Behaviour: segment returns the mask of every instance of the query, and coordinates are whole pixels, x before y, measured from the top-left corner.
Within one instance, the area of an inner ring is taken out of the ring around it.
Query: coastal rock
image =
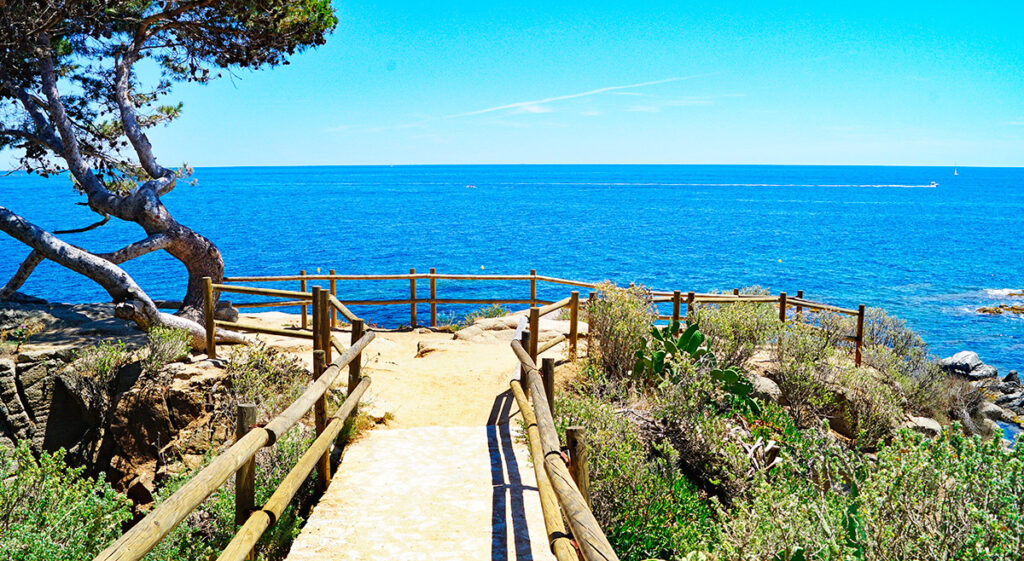
[[[901,428],[907,428],[925,435],[929,437],[935,437],[942,433],[942,426],[936,420],[926,417],[909,416],[907,420],[901,425]]]
[[[1009,372],[1003,380],[1004,383],[1009,384],[1015,384],[1020,385],[1020,381],[1018,373],[1016,370],[1010,370]]]
[[[984,401],[978,407],[977,412],[981,417],[994,420],[1006,420],[1008,416],[1005,410],[992,402]]]
[[[778,403],[784,398],[781,390],[777,384],[772,380],[766,377],[755,374],[750,374],[750,380],[753,386],[753,392],[756,397]]]
[[[1024,392],[1018,390],[1017,392],[1006,395],[1001,396],[996,398],[995,403],[996,404],[1001,406],[1008,407],[1009,405],[1024,399]]]
[[[950,357],[945,358],[939,361],[940,367],[947,372],[974,380],[980,380],[995,377],[998,373],[997,369],[991,366],[984,364],[976,353],[971,351],[961,351]]]

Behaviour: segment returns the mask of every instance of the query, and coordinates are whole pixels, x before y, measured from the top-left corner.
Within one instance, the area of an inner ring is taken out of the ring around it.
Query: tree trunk
[[[115,312],[117,316],[134,322],[140,329],[147,331],[156,326],[187,330],[193,337],[192,347],[198,350],[205,350],[205,330],[202,324],[202,294],[198,295],[196,318],[189,317],[191,308],[186,304],[177,315],[161,313],[150,298],[124,270],[116,264],[157,249],[173,249],[179,252],[176,256],[188,267],[190,275],[209,275],[208,271],[216,274],[219,281],[223,276],[223,264],[219,253],[210,241],[173,221],[160,204],[166,219],[163,223],[169,226],[165,232],[156,232],[147,239],[110,254],[96,255],[67,243],[27,221],[4,207],[0,207],[0,230],[31,247],[40,255],[89,278],[101,285],[111,297],[116,305]],[[218,329],[218,340],[226,342],[252,342],[247,336]],[[142,219],[151,219],[161,213],[145,213]]]

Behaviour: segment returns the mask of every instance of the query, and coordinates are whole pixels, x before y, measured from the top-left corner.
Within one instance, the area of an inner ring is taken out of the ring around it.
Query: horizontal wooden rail
[[[359,383],[335,413],[325,429],[315,440],[276,489],[262,509],[251,514],[219,557],[217,561],[240,561],[246,559],[264,532],[278,520],[306,479],[316,466],[318,461],[329,448],[343,428],[346,421],[371,383],[370,377],[363,377]]]
[[[327,390],[341,372],[343,367],[347,366],[375,337],[375,332],[367,331],[359,340],[343,353],[322,373],[320,377],[310,384],[304,393],[283,412],[265,426],[275,440],[293,426],[313,405]]]
[[[563,334],[556,337],[550,340],[542,345],[538,348],[538,355],[541,354],[568,339],[567,335]]]
[[[618,561],[618,558],[593,514],[574,482],[561,456],[561,448],[543,383],[535,363],[519,341],[515,340],[511,342],[513,351],[524,366],[543,451],[545,469],[562,510],[568,522],[585,561]]]
[[[787,305],[795,307],[800,306],[806,308],[855,316],[859,314],[858,310],[848,309],[821,303],[798,298],[787,298]]]
[[[535,415],[518,380],[511,380],[510,387],[516,400],[525,424],[528,437],[528,442],[538,490],[546,532],[551,550],[558,561],[578,561],[578,556],[567,534],[559,507],[558,501],[544,467],[544,455]]]
[[[254,308],[284,307],[299,306],[309,306],[309,300],[290,300],[288,301],[276,301],[254,302],[232,303],[232,307],[237,309]]]
[[[235,293],[276,297],[282,297],[295,299],[312,300],[312,294],[308,292],[292,291],[243,286],[220,284],[212,284],[213,289],[220,292]]]
[[[542,317],[558,310],[569,305],[572,300],[571,296],[558,301],[544,306],[540,308],[539,312],[539,316]]]
[[[214,324],[219,327],[223,327],[240,331],[257,333],[312,340],[315,336],[311,331],[295,330],[270,327],[244,323],[215,320]]]
[[[264,446],[272,445],[300,419],[327,390],[345,366],[357,356],[374,337],[374,332],[368,332],[354,345],[334,362],[316,381],[312,382],[294,403],[263,427],[255,427],[204,468],[96,557],[94,561],[137,561],[143,557],[200,504]]]
[[[559,278],[558,277],[542,276],[539,275],[535,277],[538,281],[583,288],[596,289],[598,284]]]
[[[265,276],[251,276],[225,277],[223,282],[259,282],[333,280],[416,280],[423,279],[456,280],[503,281],[528,280],[535,278],[529,275],[489,275],[419,273],[413,274],[361,275],[344,275],[334,274]],[[559,284],[572,283],[575,281],[564,281]],[[537,280],[543,280],[538,275]]]

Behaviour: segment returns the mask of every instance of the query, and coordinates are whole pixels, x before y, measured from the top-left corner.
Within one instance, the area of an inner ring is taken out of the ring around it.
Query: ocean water
[[[178,220],[215,240],[225,256],[228,275],[264,275],[335,269],[340,273],[399,273],[436,267],[438,272],[524,274],[534,267],[541,274],[591,281],[637,282],[654,288],[705,291],[757,285],[847,307],[882,307],[906,320],[920,332],[938,356],[969,348],[1003,372],[1024,366],[1024,317],[977,315],[978,306],[1024,301],[1010,296],[1010,289],[1024,289],[1024,169],[960,168],[956,177],[950,168],[891,167],[716,166],[466,166],[198,168],[196,185],[182,184],[163,200]],[[78,205],[67,178],[43,179],[16,174],[0,178],[0,204],[51,230],[86,225],[96,217]],[[22,290],[57,301],[104,301],[100,287],[51,263],[43,263]],[[156,298],[180,299],[183,285],[182,266],[164,254],[153,254],[127,264],[126,269]],[[144,236],[137,226],[112,222],[99,230],[63,238],[83,247],[107,252]],[[528,297],[527,283],[472,284],[439,280],[439,297],[496,296]],[[365,284],[341,281],[338,289],[342,298],[399,298],[408,295],[408,281]],[[408,322],[409,306],[360,308],[356,312],[383,326]],[[0,234],[0,275],[6,280],[29,250]],[[540,284],[541,298],[564,298],[567,288]],[[427,318],[427,306],[420,307],[420,322]],[[420,283],[420,296],[427,295],[428,284]]]

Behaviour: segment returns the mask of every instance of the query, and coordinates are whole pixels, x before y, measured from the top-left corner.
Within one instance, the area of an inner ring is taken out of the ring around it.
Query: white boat
[[[933,181],[930,183],[930,187],[937,187],[939,184],[937,182]]]
[[[956,176],[958,175],[957,169],[955,168],[954,167],[953,175]]]

